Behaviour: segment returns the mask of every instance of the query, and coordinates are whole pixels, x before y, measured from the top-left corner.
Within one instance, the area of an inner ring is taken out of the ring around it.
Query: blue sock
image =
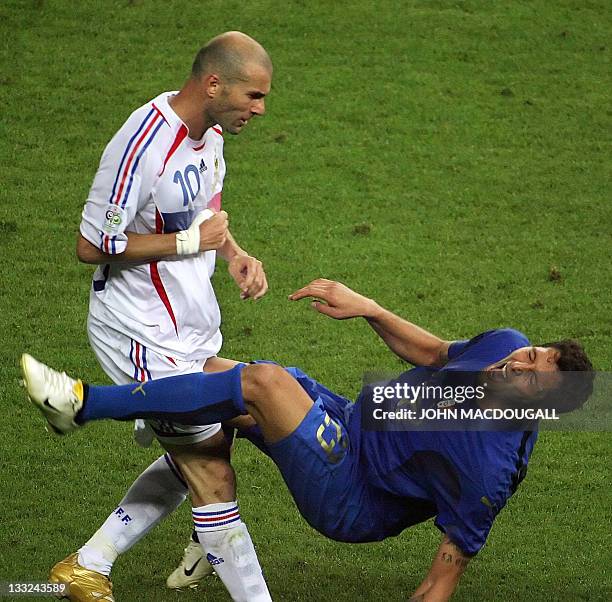
[[[131,420],[137,418],[153,418],[172,421],[184,424],[213,424],[247,413],[241,391],[241,372],[246,364],[238,364],[230,370],[216,373],[207,373],[201,372],[121,386],[86,386],[84,406],[77,415],[76,421],[81,424],[88,421],[108,418],[119,420]]]

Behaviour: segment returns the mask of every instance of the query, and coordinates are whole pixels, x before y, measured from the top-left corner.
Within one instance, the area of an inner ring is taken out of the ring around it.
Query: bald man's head
[[[247,65],[257,64],[272,73],[272,63],[266,50],[255,40],[246,34],[236,31],[224,33],[210,40],[198,53],[194,61],[192,69],[192,77],[197,78],[211,74],[217,74],[220,78],[230,81],[243,81],[247,79],[246,72]]]

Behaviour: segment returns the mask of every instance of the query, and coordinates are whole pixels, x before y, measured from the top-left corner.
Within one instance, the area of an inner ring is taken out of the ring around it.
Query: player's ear
[[[218,94],[220,90],[221,84],[219,77],[215,74],[210,74],[205,77],[203,82],[204,88],[206,95],[210,98],[214,98]]]

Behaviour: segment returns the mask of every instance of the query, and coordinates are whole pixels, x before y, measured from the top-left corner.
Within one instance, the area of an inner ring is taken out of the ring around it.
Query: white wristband
[[[209,219],[214,215],[214,212],[209,209],[205,209],[205,210],[197,214],[189,228],[176,233],[176,242],[177,256],[194,255],[199,253],[200,237],[200,232],[199,228],[200,224]]]

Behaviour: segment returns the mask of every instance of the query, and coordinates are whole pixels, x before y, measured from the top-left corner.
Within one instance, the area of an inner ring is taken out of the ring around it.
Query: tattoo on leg
[[[450,545],[457,553],[453,556],[452,554],[445,552],[441,552],[441,560],[447,564],[453,564],[461,569],[465,569],[469,563],[470,559],[469,557],[465,556],[462,550],[448,538],[446,538],[444,543]]]

